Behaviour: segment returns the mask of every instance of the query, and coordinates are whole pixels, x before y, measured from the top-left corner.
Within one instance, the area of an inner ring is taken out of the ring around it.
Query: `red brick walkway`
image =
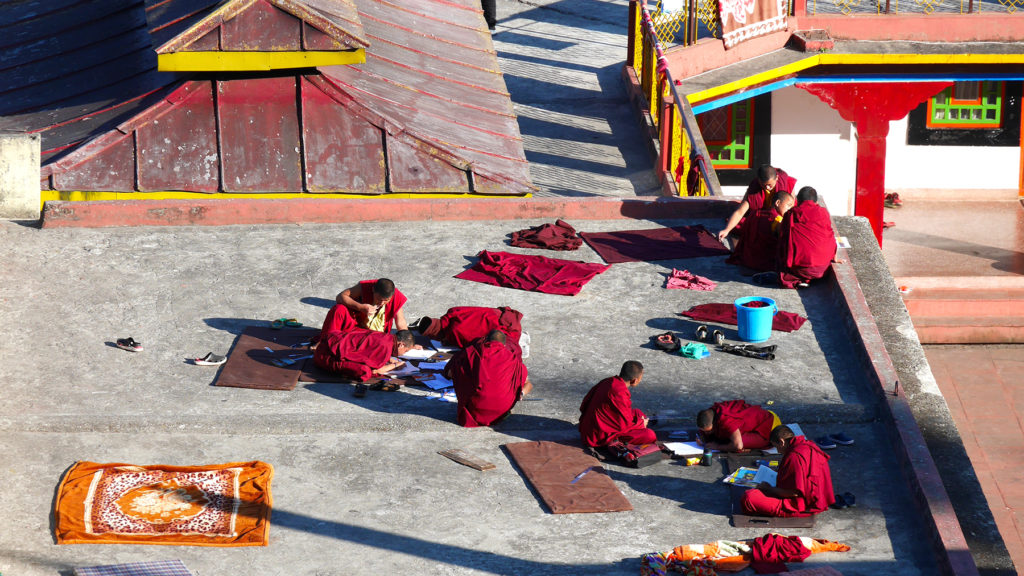
[[[925,353],[942,393],[945,398],[1012,560],[1018,568],[1024,567],[1024,474],[1020,473],[1024,451],[1024,346],[1002,345],[974,346],[925,346]]]

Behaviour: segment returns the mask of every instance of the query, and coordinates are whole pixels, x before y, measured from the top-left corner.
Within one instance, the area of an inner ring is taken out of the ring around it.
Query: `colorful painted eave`
[[[1024,54],[848,54],[823,53],[811,55],[798,61],[749,76],[745,78],[689,94],[686,97],[695,108],[695,113],[699,113],[698,104],[719,99],[729,95],[743,93],[743,99],[756,95],[748,92],[757,87],[773,87],[757,91],[761,93],[783,87],[782,80],[789,80],[792,84],[801,75],[816,67],[848,65],[866,66],[879,65],[1024,65]]]
[[[205,51],[158,54],[158,70],[162,72],[228,72],[261,71],[312,68],[324,66],[360,64],[366,61],[365,48],[346,51],[293,51],[271,52],[237,52]]]

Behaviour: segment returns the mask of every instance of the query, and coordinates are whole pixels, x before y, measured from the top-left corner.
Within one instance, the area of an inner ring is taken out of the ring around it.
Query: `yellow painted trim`
[[[114,192],[92,191],[65,191],[43,190],[40,195],[40,210],[46,201],[91,201],[136,200],[199,199],[203,200],[216,199],[320,199],[324,198],[365,199],[383,198],[400,199],[445,198],[484,198],[505,197],[505,195],[489,195],[474,193],[398,193],[376,194],[326,193],[209,193],[168,191],[158,192]],[[508,197],[529,198],[532,194],[508,195]]]
[[[365,62],[365,49],[341,51],[293,51],[271,52],[237,52],[215,51],[179,52],[158,55],[158,70],[169,72],[204,71],[214,72],[257,71],[305,68],[334,65],[360,64]]]
[[[748,87],[761,84],[817,66],[819,55],[813,55],[807,58],[776,68],[765,71],[739,80],[687,95],[687,99],[693,104],[711,99],[738,91]]]
[[[816,66],[841,65],[892,65],[979,64],[1024,64],[1024,54],[854,54],[820,53],[778,68],[771,69],[742,79],[687,95],[687,99],[693,104],[710,100],[754,86],[763,84]]]

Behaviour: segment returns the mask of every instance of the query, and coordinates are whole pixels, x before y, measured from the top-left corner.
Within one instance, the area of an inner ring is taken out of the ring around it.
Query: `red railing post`
[[[635,60],[636,32],[638,28],[637,24],[638,4],[639,0],[630,0],[629,5],[629,30],[627,42],[627,65],[635,69]]]

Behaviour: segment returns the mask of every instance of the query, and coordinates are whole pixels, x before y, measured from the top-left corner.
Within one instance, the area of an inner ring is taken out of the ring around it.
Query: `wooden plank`
[[[301,20],[263,0],[259,0],[235,17],[221,24],[221,35],[222,49],[226,51],[296,51],[301,49]]]
[[[188,96],[156,121],[145,125],[137,130],[138,163],[138,186],[140,191],[178,190],[204,192],[217,192],[220,188],[219,161],[217,146],[212,81],[195,81]]]
[[[386,192],[386,175],[382,131],[327,95],[319,88],[304,79],[301,85],[302,99],[302,115],[306,177],[306,190],[312,192],[353,192],[377,194]]]
[[[289,77],[239,79],[218,81],[218,131],[221,145],[223,181],[222,186],[224,192],[301,192],[302,184],[299,150],[300,146],[298,112],[296,108],[296,77]]]
[[[450,163],[429,154],[425,151],[405,143],[397,138],[388,138],[387,152],[389,173],[392,192],[436,192],[469,193],[469,180],[465,171],[454,166]]]
[[[53,186],[55,190],[70,191],[117,191],[130,192],[135,190],[135,158],[133,136],[131,134],[122,136],[107,147],[84,162],[64,172],[53,174]]]
[[[460,449],[450,449],[437,452],[442,455],[456,462],[480,471],[495,469],[497,467],[492,463],[472,456]]]

